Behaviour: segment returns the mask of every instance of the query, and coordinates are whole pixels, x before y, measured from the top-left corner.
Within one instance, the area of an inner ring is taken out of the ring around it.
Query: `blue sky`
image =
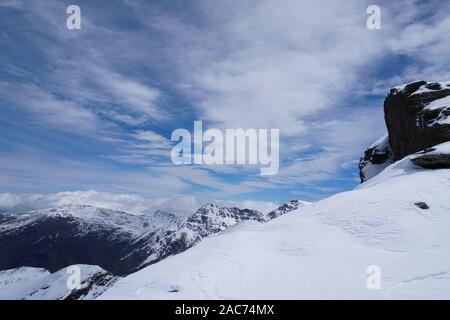
[[[219,199],[239,203],[246,201],[278,203],[291,199],[314,200],[355,187],[358,183],[357,162],[365,148],[385,133],[382,110],[383,98],[391,86],[422,79],[430,81],[449,80],[450,4],[437,1],[380,1],[382,29],[370,31],[366,27],[368,1],[268,1],[36,1],[2,0],[0,4],[0,166],[0,201],[15,203],[30,194],[53,196],[58,193],[82,195],[87,191],[94,199],[127,195],[153,200],[162,206],[171,204],[176,198],[195,206],[199,202]],[[280,171],[276,176],[260,177],[259,168],[248,166],[174,166],[170,160],[170,135],[175,128],[192,129],[194,120],[202,120],[205,127],[226,128],[280,128]],[[82,30],[66,29],[66,7],[75,3],[81,7]]]

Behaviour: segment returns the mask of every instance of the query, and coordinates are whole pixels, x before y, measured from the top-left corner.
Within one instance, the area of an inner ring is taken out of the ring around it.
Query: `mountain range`
[[[0,215],[0,271],[0,289],[0,298],[43,299],[92,299],[120,278],[172,255],[185,251],[206,237],[219,233],[240,222],[251,220],[262,224],[272,218],[296,209],[303,204],[299,201],[292,201],[271,212],[264,214],[255,210],[223,207],[215,204],[206,204],[188,217],[182,217],[159,210],[151,214],[135,215],[124,212],[84,205],[66,205],[53,208],[22,213],[7,213]],[[67,266],[81,265],[83,277],[81,289],[69,291],[62,280],[68,277],[65,271]],[[7,296],[12,286],[24,287],[18,296]]]
[[[313,203],[293,200],[268,213],[249,209],[231,208],[210,203],[202,206],[190,216],[182,217],[163,211],[141,215],[84,205],[68,205],[36,211],[0,214],[0,271],[0,299],[243,299],[358,298],[382,299],[391,298],[450,298],[450,201],[450,82],[433,82],[419,81],[390,89],[385,101],[384,110],[387,133],[365,151],[358,164],[361,184],[354,189]],[[67,266],[76,265],[81,269],[81,285],[74,290],[67,287]],[[380,285],[375,288],[368,283],[374,269],[378,272]]]

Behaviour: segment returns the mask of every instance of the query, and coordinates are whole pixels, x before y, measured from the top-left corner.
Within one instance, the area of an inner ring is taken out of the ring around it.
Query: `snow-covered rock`
[[[411,156],[411,161],[415,164],[424,168],[430,169],[434,169],[449,168],[450,170],[450,142],[446,142],[425,150],[417,153],[412,157]]]
[[[70,281],[71,271],[67,267],[52,274],[48,271],[40,268],[22,267],[8,270],[0,271],[0,300],[62,300],[66,299],[87,300],[93,300],[119,279],[97,266],[83,265],[77,265],[80,271],[80,287],[77,289],[69,289],[66,282]]]
[[[394,155],[394,160],[399,160],[406,156],[426,149],[450,140],[450,82],[432,82],[420,81],[391,89],[389,95],[385,98],[384,109],[386,124],[389,136],[389,143]]]
[[[178,229],[180,225],[186,221],[187,217],[176,215],[172,213],[166,211],[160,210],[156,210],[154,213],[149,215],[149,219],[146,223],[151,226],[153,230],[161,229],[168,230],[174,230]],[[150,231],[147,228],[146,232]]]
[[[297,200],[290,200],[282,205],[276,209],[268,213],[267,216],[268,220],[271,220],[276,218],[289,212],[296,210],[309,204],[311,203],[309,202]]]
[[[392,88],[385,100],[384,105],[385,120],[388,134],[381,138],[366,150],[359,163],[359,172],[362,183],[372,178],[395,161],[403,158],[408,155],[422,151],[427,153],[432,147],[450,140],[450,82],[432,83],[420,81]],[[433,164],[439,163],[438,167],[450,168],[450,154],[441,153],[437,156],[430,154],[415,158],[415,163],[426,168],[437,167]]]
[[[369,147],[364,153],[359,162],[358,166],[361,183],[368,180],[373,177],[386,168],[386,167],[394,162],[393,158],[393,154],[391,149],[389,143],[388,135],[386,134]]]
[[[450,293],[450,182],[450,169],[429,170],[418,167],[410,161],[413,155],[393,164],[355,190],[342,193],[295,210],[266,223],[240,223],[216,236],[207,238],[188,250],[147,267],[122,279],[100,296],[100,299],[234,299],[367,298],[371,299],[426,298],[450,299]],[[373,285],[373,277],[380,275],[380,287]],[[423,210],[414,203],[425,202],[429,209]]]

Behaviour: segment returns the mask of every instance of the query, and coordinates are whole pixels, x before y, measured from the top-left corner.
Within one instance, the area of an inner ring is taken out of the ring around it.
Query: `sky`
[[[279,0],[179,1],[53,1],[0,0],[0,209],[15,206],[35,207],[75,202],[106,206],[138,212],[143,208],[169,208],[175,210],[192,210],[201,203],[212,201],[264,210],[291,199],[316,200],[354,188],[359,182],[357,163],[364,150],[386,132],[383,117],[383,101],[390,87],[417,80],[438,81],[450,80],[450,3],[439,1],[327,1]],[[194,120],[202,120],[204,128],[280,128],[280,169],[277,175],[261,176],[258,167],[246,165],[174,165],[170,160],[171,134],[177,128],[193,129]],[[381,30],[369,30],[366,25],[367,7],[375,3],[381,8]],[[81,8],[81,30],[70,30],[66,28],[67,8],[72,3]]]

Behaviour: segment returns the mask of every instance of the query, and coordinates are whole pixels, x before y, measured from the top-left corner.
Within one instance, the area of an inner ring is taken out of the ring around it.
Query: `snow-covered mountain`
[[[159,211],[154,214],[140,215],[134,215],[123,212],[83,205],[66,205],[60,207],[30,212],[23,214],[0,214],[0,270],[11,269],[24,266],[43,268],[53,272],[72,264],[82,264],[97,265],[114,274],[121,275],[131,272],[148,257],[140,255],[138,239],[144,234],[148,234],[154,232],[176,230],[184,220],[169,213]]]
[[[142,237],[141,241],[145,242],[139,246],[145,248],[147,257],[141,267],[157,262],[171,255],[177,254],[186,250],[194,245],[204,238],[219,233],[241,221],[253,220],[259,222],[264,222],[268,219],[264,214],[255,210],[234,208],[229,208],[213,204],[206,204],[200,208],[191,216],[176,230],[170,231],[164,230]]]
[[[267,214],[268,221],[276,218],[289,212],[296,210],[309,204],[311,203],[309,202],[297,200],[291,200],[272,211]]]
[[[132,215],[125,212],[107,209],[86,205],[73,205],[69,204],[53,208],[32,211],[22,214],[4,214],[2,217],[2,223],[0,226],[0,232],[5,233],[12,233],[20,230],[24,227],[40,222],[47,219],[65,219],[69,220],[76,225],[78,231],[77,236],[82,237],[91,232],[107,229],[113,229],[131,235],[139,235],[152,226],[149,222],[153,220],[151,217],[143,215]]]
[[[48,299],[134,299],[201,299],[206,298],[253,299],[345,298],[450,298],[450,137],[449,108],[450,84],[420,81],[391,89],[384,106],[388,134],[381,138],[366,150],[359,164],[361,184],[352,191],[341,193],[315,203],[293,200],[266,214],[254,210],[225,207],[207,203],[186,219],[160,210],[150,215],[135,216],[127,213],[87,206],[67,206],[20,214],[0,214],[0,269],[12,269],[0,272],[0,298],[23,299],[43,298]],[[63,285],[67,276],[62,268],[72,264],[91,264],[99,266],[86,265],[82,289],[70,292]],[[16,268],[23,266],[43,267],[51,271],[33,268]],[[126,275],[121,280],[112,274]]]
[[[82,269],[82,289],[69,291],[64,283],[67,279],[66,268],[48,271],[42,268],[22,267],[32,265],[42,267],[62,265],[67,266],[69,261],[104,265],[114,271],[125,266],[129,272],[157,262],[169,256],[183,252],[207,237],[217,234],[243,221],[253,221],[262,223],[297,208],[304,204],[297,201],[291,201],[267,215],[251,209],[229,208],[212,204],[207,204],[198,209],[193,215],[186,219],[163,211],[156,211],[153,215],[135,216],[127,213],[89,206],[71,205],[19,214],[7,214],[0,217],[0,242],[7,245],[0,247],[5,263],[12,261],[18,268],[0,271],[0,299],[93,299],[120,278],[95,265],[79,265]],[[15,245],[23,238],[34,241],[24,242],[22,247]],[[31,257],[22,257],[23,251],[29,252]],[[8,249],[8,244],[13,244],[12,250]],[[84,246],[82,250],[76,246]]]
[[[450,169],[429,170],[416,166],[410,161],[415,155],[392,164],[381,173],[352,191],[342,193],[306,206],[264,224],[248,222],[236,225],[220,235],[205,239],[191,249],[147,267],[122,279],[100,296],[101,299],[255,299],[342,298],[450,298]],[[380,270],[381,289],[375,289],[367,286],[372,270]],[[426,203],[429,209],[423,209],[418,206],[419,202]]]
[[[0,300],[91,300],[97,297],[115,282],[119,279],[97,266],[81,265],[77,265],[80,271],[80,285],[78,289],[69,289],[67,282],[69,278],[68,269],[67,267],[52,274],[47,270],[40,268],[22,267],[9,270],[0,271]]]
[[[54,208],[28,212],[23,214],[1,214],[0,219],[0,269],[4,270],[25,266],[44,268],[54,272],[68,265],[79,263],[99,266],[117,275],[125,275],[141,267],[158,261],[168,256],[182,252],[206,237],[220,232],[241,221],[252,220],[265,223],[267,216],[257,211],[247,209],[229,208],[212,204],[207,204],[199,208],[191,217],[182,217],[159,210],[152,214],[134,215],[123,212],[83,205],[66,205]],[[293,203],[281,208],[283,212],[293,209],[297,204]]]
[[[391,89],[384,105],[386,124],[388,133],[367,149],[359,163],[360,175],[362,184],[352,191],[342,193],[311,204],[291,202],[266,215],[267,224],[259,224],[249,221],[236,225],[216,236],[205,239],[191,249],[147,267],[122,279],[100,296],[101,299],[237,299],[366,298],[375,299],[398,298],[450,298],[450,106],[450,83],[431,83],[420,81]]]
[[[149,226],[151,226],[152,230],[162,229],[167,230],[174,230],[178,229],[181,224],[186,221],[187,217],[176,215],[172,213],[165,211],[161,210],[157,210],[152,214],[148,215],[148,220],[147,222]],[[146,231],[147,232],[151,231],[148,228]]]

